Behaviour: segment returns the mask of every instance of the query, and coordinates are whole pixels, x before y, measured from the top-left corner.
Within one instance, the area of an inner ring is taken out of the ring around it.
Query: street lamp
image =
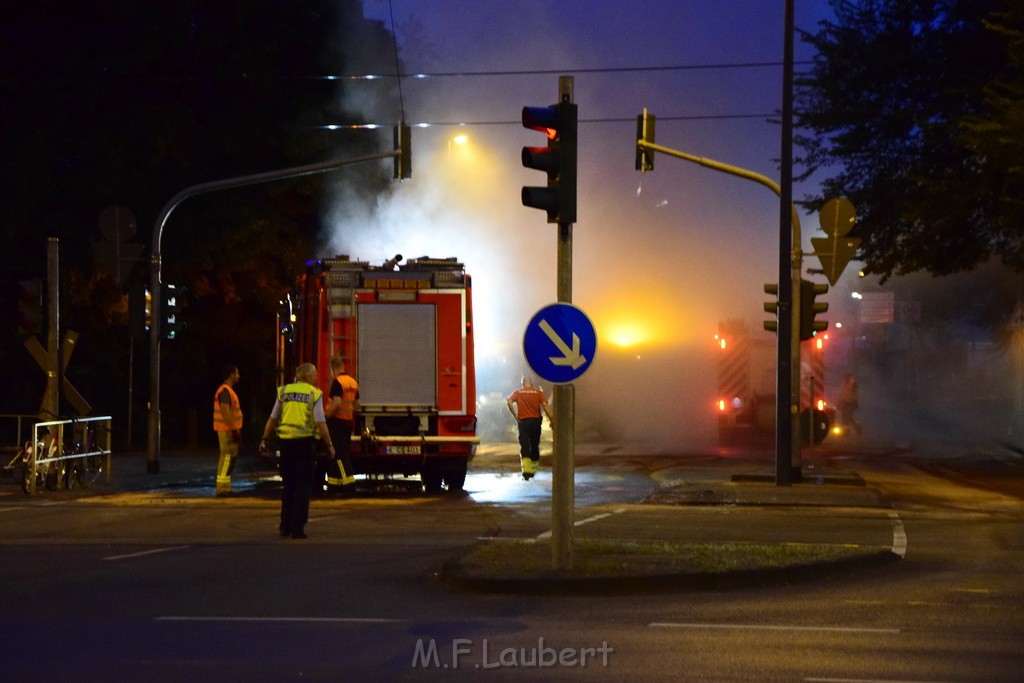
[[[448,139],[448,158],[451,159],[452,147],[453,142],[457,146],[462,146],[468,143],[469,139],[467,134],[463,133],[460,133],[453,136]]]

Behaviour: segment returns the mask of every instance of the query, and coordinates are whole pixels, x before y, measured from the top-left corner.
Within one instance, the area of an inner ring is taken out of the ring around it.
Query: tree
[[[803,178],[825,171],[838,170],[821,182],[821,195],[806,197],[805,204],[815,206],[832,196],[848,196],[858,209],[858,221],[853,233],[863,239],[859,257],[867,264],[865,270],[883,277],[919,271],[942,275],[971,269],[994,255],[1018,269],[1024,264],[1024,231],[1007,222],[1006,206],[1021,202],[1021,185],[1007,182],[1020,157],[995,153],[993,138],[973,139],[967,124],[974,117],[999,115],[987,86],[993,78],[1013,71],[1004,34],[992,30],[985,20],[1006,7],[1006,0],[829,0],[837,19],[820,23],[817,33],[802,35],[818,52],[810,71],[798,77],[795,110]],[[1005,115],[1019,117],[1015,134],[1020,143],[1020,91],[1015,108],[1007,102]]]
[[[1024,256],[1020,247],[1021,233],[1024,228],[1024,122],[1024,0],[1008,0],[1007,11],[996,13],[985,25],[1008,41],[1009,67],[1005,73],[996,76],[985,90],[986,112],[966,119],[966,144],[973,154],[991,167],[1005,170],[1001,179],[1005,186],[999,196],[998,215],[999,232],[994,237],[997,252],[1004,255],[1004,260],[1019,270],[1024,270]]]

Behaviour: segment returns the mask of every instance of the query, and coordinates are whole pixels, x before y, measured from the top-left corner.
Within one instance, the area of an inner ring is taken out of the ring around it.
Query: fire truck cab
[[[302,362],[316,363],[325,396],[331,383],[330,360],[335,354],[344,357],[346,372],[359,382],[358,409],[349,450],[355,474],[419,476],[426,491],[461,490],[477,445],[474,348],[470,276],[455,258],[416,258],[403,263],[399,254],[378,267],[343,256],[307,262],[306,272],[297,278],[295,288],[279,315],[278,356],[279,384],[290,380],[290,373]]]

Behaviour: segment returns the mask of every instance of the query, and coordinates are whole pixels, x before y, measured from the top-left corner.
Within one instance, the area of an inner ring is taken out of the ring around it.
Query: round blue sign
[[[581,376],[590,366],[596,353],[597,341],[595,328],[586,314],[580,309],[568,303],[554,303],[539,310],[528,323],[524,335],[523,343],[524,355],[532,370],[542,379],[557,384],[569,383]]]

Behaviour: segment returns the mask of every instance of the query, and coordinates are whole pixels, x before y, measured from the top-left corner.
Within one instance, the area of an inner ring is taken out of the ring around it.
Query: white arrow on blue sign
[[[566,303],[555,303],[545,307],[536,313],[527,325],[524,335],[523,348],[528,363],[534,372],[544,380],[557,384],[569,383],[581,376],[590,366],[593,361],[597,344],[596,331],[590,319],[581,309]]]

